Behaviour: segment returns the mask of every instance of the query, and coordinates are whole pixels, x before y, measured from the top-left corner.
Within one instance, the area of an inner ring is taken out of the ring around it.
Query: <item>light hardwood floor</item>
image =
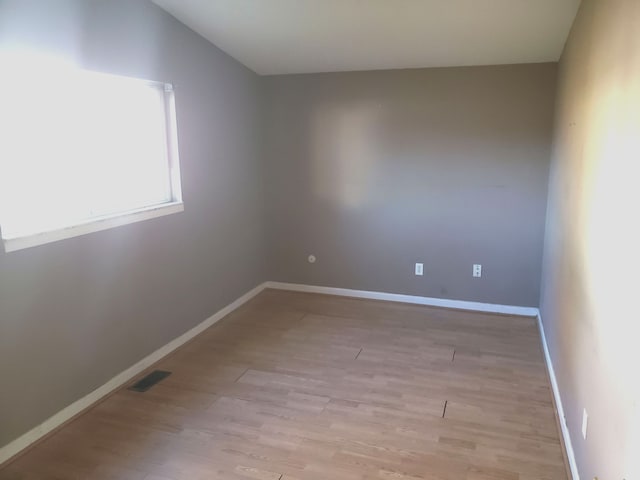
[[[69,424],[0,471],[0,479],[117,479],[178,480],[217,479],[240,480],[567,480],[538,333],[534,319],[320,295],[267,290],[155,366],[174,373],[144,394],[122,389]]]

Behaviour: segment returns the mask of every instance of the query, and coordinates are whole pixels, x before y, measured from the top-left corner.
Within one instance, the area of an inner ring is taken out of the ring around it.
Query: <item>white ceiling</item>
[[[503,64],[558,61],[581,0],[152,0],[158,5],[258,74],[275,74],[406,68]]]

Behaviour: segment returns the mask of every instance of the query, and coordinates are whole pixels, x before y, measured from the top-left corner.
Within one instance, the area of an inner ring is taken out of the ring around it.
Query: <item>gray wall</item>
[[[185,212],[124,227],[7,254],[0,253],[0,446],[4,445],[203,320],[265,279],[259,148],[259,78],[149,2],[134,0],[1,0],[0,5],[0,48],[23,46],[64,56],[90,69],[175,83]]]
[[[554,142],[550,181],[541,302],[542,316],[565,411],[566,418],[582,479],[640,479],[640,352],[638,345],[640,318],[637,301],[640,264],[639,178],[640,171],[640,4],[637,0],[584,0],[561,60]],[[585,407],[590,416],[586,441],[581,434],[582,413]]]
[[[556,71],[556,64],[277,76],[266,78],[267,230],[270,256],[269,277],[274,280],[525,306],[538,306]],[[475,280],[471,275],[473,263],[483,264],[483,277]],[[425,276],[413,275],[414,262],[425,262]],[[307,263],[309,253],[317,255],[317,264]]]

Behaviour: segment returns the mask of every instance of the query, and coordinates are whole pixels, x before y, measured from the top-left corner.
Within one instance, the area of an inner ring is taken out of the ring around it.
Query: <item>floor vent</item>
[[[153,386],[165,378],[172,374],[168,371],[155,370],[140,380],[127,389],[132,391],[141,392],[145,392]]]

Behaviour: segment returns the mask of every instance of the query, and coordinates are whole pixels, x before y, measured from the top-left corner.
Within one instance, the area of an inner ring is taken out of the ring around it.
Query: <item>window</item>
[[[173,89],[170,85],[56,66],[33,65],[23,62],[1,81],[0,136],[0,226],[6,252],[182,210]]]

